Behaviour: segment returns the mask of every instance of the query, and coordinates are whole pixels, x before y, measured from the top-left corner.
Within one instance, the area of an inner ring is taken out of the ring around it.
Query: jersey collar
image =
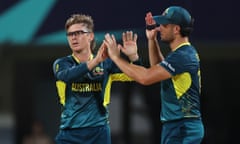
[[[80,62],[76,56],[75,57],[73,53],[72,56],[77,63],[81,63],[81,60]],[[88,60],[92,60],[93,58],[93,54],[91,54]]]
[[[174,51],[181,47],[185,45],[191,45],[191,43],[189,42],[184,42],[186,43],[182,43],[175,48]]]

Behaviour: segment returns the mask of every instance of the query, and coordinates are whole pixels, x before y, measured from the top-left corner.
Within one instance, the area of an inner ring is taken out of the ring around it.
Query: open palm
[[[131,31],[126,31],[128,32],[124,32],[122,35],[123,45],[123,47],[121,47],[122,52],[126,55],[129,56],[133,55],[137,53],[137,42],[136,44],[137,38],[137,34],[133,34],[133,32]]]

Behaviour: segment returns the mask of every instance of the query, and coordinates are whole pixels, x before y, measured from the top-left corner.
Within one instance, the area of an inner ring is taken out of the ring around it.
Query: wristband
[[[157,26],[157,24],[153,24],[151,25],[146,25],[146,29],[149,30],[155,29]]]

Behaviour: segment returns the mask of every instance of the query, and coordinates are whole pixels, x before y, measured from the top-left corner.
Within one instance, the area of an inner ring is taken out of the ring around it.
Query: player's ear
[[[181,27],[178,25],[174,25],[174,31],[176,34],[180,34],[181,32]]]
[[[94,34],[92,31],[90,34],[89,32],[90,40],[89,38],[90,41],[94,40],[95,35]]]

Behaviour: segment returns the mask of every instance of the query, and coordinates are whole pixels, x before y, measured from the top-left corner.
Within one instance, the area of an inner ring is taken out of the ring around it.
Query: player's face
[[[74,24],[68,28],[67,33],[67,37],[69,45],[73,52],[74,51],[81,51],[85,49],[89,49],[90,47],[91,42],[93,39],[93,33],[89,32],[89,30],[82,24]]]
[[[161,40],[164,42],[171,43],[175,38],[175,34],[174,36],[175,30],[175,26],[177,25],[169,24],[161,24],[158,28],[159,32],[160,30]]]

